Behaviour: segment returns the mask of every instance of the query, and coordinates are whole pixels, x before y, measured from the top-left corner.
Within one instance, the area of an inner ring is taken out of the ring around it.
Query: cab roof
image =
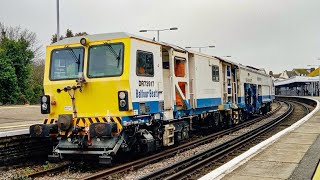
[[[49,46],[63,45],[76,44],[80,43],[80,39],[84,37],[88,38],[90,42],[91,41],[97,41],[110,40],[126,38],[133,38],[149,42],[160,45],[174,48],[176,50],[187,52],[187,50],[178,46],[171,44],[168,43],[155,41],[151,39],[124,32],[117,32],[113,33],[109,33],[95,34],[83,36],[79,36],[66,38],[52,44]]]

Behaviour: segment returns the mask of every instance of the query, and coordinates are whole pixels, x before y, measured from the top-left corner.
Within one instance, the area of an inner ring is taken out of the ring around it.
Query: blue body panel
[[[197,104],[197,108],[200,108],[213,106],[217,106],[221,104],[221,98],[205,98],[201,99],[197,99],[196,104]]]
[[[146,106],[149,106],[150,110],[149,114],[150,113],[159,113],[160,111],[160,101],[148,101],[144,102]],[[140,109],[140,102],[133,102],[132,105],[134,110],[138,110],[138,111],[139,116],[141,114]]]
[[[187,109],[183,110],[179,110],[175,106],[173,114],[176,119],[191,115],[196,115],[204,113],[210,111],[214,110],[218,110],[218,105],[223,105],[224,109],[229,109],[233,108],[233,103],[226,103],[222,104],[221,98],[202,98],[196,100],[197,109],[191,109],[189,101],[185,101],[186,106],[187,104]],[[149,113],[143,116],[140,111],[140,102],[133,102],[132,104],[134,110],[138,110],[138,116],[122,116],[122,125],[133,124],[141,124],[148,123],[152,119],[151,115],[159,113],[161,117],[163,112],[161,110],[160,105],[161,101],[146,101],[144,106],[149,106]],[[272,96],[267,95],[265,96],[260,96],[257,98],[252,98],[257,100],[254,105],[249,105],[245,103],[245,97],[238,97],[238,101],[237,106],[240,108],[245,108],[249,112],[253,112],[257,111],[261,108],[262,104],[272,101]]]

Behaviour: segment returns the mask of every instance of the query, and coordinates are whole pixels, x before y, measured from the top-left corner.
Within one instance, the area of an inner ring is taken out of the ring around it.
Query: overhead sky
[[[150,29],[178,27],[178,31],[166,31],[160,33],[160,40],[183,47],[188,46],[202,46],[215,45],[217,48],[202,49],[203,53],[220,56],[231,56],[230,60],[260,68],[264,68],[268,71],[272,69],[275,73],[285,70],[307,67],[307,64],[315,65],[320,64],[320,42],[320,0],[314,0],[88,0],[60,0],[60,30],[63,34],[68,27],[74,32],[85,31],[91,34],[111,32],[127,32],[150,38],[157,37],[155,32],[138,33],[140,29]],[[8,26],[20,26],[36,33],[40,44],[44,46],[49,45],[52,34],[56,33],[56,0],[1,0],[0,11],[0,21]]]

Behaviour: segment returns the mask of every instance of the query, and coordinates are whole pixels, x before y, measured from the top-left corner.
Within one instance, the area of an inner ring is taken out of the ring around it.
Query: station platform
[[[29,128],[32,124],[41,123],[42,123],[46,116],[41,114],[39,105],[23,105],[19,106],[0,106],[0,137],[10,136],[29,133]]]
[[[264,141],[237,157],[220,167],[204,176],[200,180],[218,179],[229,180],[241,180],[266,179],[264,180],[297,179],[320,180],[320,120],[319,101],[317,107],[308,115],[293,125],[280,132],[268,139]],[[310,98],[320,101],[320,97],[307,97]]]

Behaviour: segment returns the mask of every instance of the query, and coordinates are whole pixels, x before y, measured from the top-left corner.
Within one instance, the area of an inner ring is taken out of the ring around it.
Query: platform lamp
[[[190,47],[192,46],[184,47],[188,49],[191,48],[199,48],[199,52],[201,52],[201,49],[204,48],[214,48],[216,47],[212,45],[210,46],[201,46],[195,47],[197,46]]]
[[[147,30],[143,29],[145,30],[141,30],[138,32],[144,32],[153,31],[157,31],[157,41],[159,41],[159,37],[160,31],[167,31],[178,30],[178,28],[176,27],[170,27],[172,28],[163,29],[159,29]]]

